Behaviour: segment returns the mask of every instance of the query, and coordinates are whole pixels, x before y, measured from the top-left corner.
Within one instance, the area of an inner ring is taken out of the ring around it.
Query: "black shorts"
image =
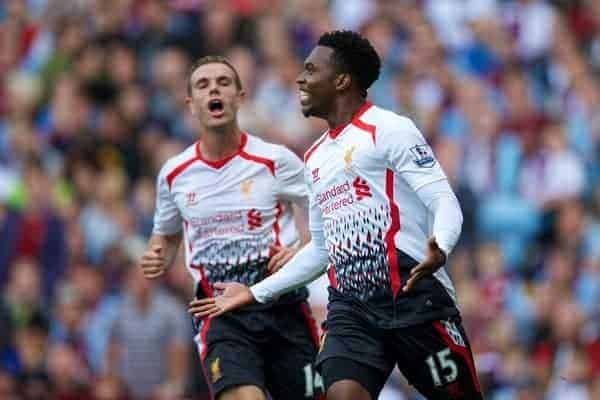
[[[483,399],[476,373],[470,346],[459,318],[455,317],[403,328],[389,329],[377,328],[370,324],[358,313],[341,310],[330,311],[327,322],[327,330],[323,335],[317,361],[317,369],[321,372],[326,390],[338,380],[349,379],[359,383],[371,394],[372,400],[376,399],[395,365],[418,391],[428,399],[453,400],[461,399],[468,400]]]
[[[207,381],[211,391],[211,397],[216,398],[221,392],[234,387],[248,385],[258,386],[274,399],[287,399],[296,400],[318,399],[323,392],[323,383],[313,369],[318,343],[317,328],[307,302],[301,303],[278,306],[262,311],[237,311],[203,321],[196,328],[196,339]]]

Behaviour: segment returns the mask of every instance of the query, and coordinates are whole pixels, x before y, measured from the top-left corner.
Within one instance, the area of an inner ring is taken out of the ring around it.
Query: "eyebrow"
[[[218,81],[220,80],[227,79],[233,81],[234,81],[234,78],[227,75],[220,75],[215,78],[214,79]],[[205,76],[201,76],[195,80],[194,85],[195,85],[203,81],[207,81],[211,79],[211,78]]]

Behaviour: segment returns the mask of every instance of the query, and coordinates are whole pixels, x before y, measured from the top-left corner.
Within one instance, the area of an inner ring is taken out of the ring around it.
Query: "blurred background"
[[[294,79],[321,32],[336,28],[358,29],[372,41],[384,61],[381,76],[370,91],[372,102],[413,118],[434,148],[460,200],[465,218],[461,241],[448,263],[485,392],[489,400],[600,399],[600,91],[600,1],[560,0],[5,0],[0,1],[0,399],[208,399],[185,306],[191,297],[192,282],[180,261],[163,282],[147,283],[135,267],[152,227],[155,176],[164,161],[197,139],[197,127],[184,108],[189,65],[198,57],[215,53],[227,55],[238,68],[249,97],[239,115],[243,129],[274,142],[286,144],[300,155],[325,128],[321,122],[301,117]],[[420,398],[395,374],[383,392],[381,399],[415,399]],[[312,302],[319,321],[324,317],[324,282],[313,284]]]

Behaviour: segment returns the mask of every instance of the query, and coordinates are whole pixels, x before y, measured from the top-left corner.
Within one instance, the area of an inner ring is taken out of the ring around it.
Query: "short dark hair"
[[[364,97],[366,97],[368,88],[376,81],[380,74],[381,62],[380,58],[376,51],[369,41],[358,33],[353,31],[345,30],[335,30],[323,34],[318,41],[318,45],[333,48],[333,53],[332,58],[337,67],[340,71],[349,73],[355,79]]]
[[[189,73],[187,87],[187,91],[188,95],[191,95],[191,76],[195,70],[201,66],[206,64],[217,63],[223,64],[229,67],[234,73],[234,77],[236,86],[238,90],[242,90],[242,85],[241,80],[238,73],[236,69],[230,61],[226,58],[222,56],[218,55],[209,55],[201,58],[196,61],[192,66]]]

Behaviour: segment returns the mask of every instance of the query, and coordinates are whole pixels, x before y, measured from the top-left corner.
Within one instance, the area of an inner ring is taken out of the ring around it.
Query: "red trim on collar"
[[[361,116],[373,105],[370,101],[365,101],[364,103],[352,118],[350,122],[346,123],[335,128],[329,130],[328,133],[331,138],[334,139],[350,124],[358,121]]]
[[[196,156],[190,159],[179,165],[169,173],[166,177],[166,181],[170,190],[172,188],[173,182],[177,176],[178,176],[186,169],[192,164],[197,161],[200,160],[197,155]]]
[[[353,120],[352,124],[362,130],[368,133],[372,136],[373,142],[375,145],[376,141],[376,126],[371,124],[366,123],[359,119],[355,119],[357,120]]]
[[[319,146],[327,137],[327,135],[323,133],[322,137],[317,140],[309,149],[305,154],[304,157],[304,162],[307,163],[310,157]]]
[[[248,140],[246,132],[242,132],[240,145],[236,152],[231,155],[224,158],[216,161],[212,161],[205,159],[201,152],[200,145],[200,139],[196,144],[196,148],[197,158],[206,164],[216,169],[220,169],[225,165],[231,160],[237,156],[241,154]]]
[[[239,156],[247,160],[255,162],[261,164],[265,165],[269,170],[274,177],[275,175],[275,161],[271,159],[266,158],[251,154],[250,154],[245,151],[240,151]]]

